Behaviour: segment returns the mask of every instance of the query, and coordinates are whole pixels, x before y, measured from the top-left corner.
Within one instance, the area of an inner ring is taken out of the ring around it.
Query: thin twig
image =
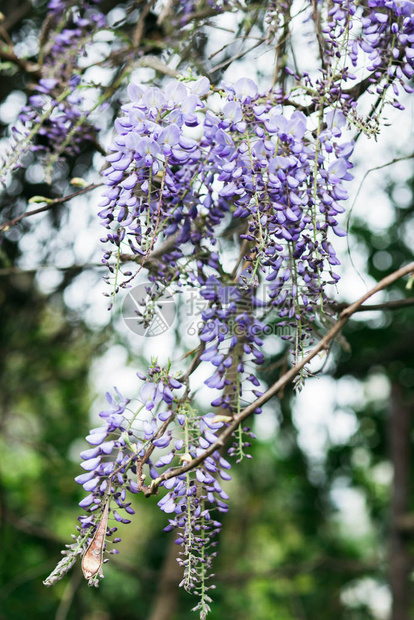
[[[265,37],[262,37],[250,47],[243,51],[238,52],[238,53],[224,61],[214,67],[209,71],[211,74],[229,65],[236,60],[241,58],[265,42]]]
[[[133,34],[132,42],[134,48],[138,48],[141,42],[144,33],[145,27],[145,20],[151,9],[155,3],[155,0],[150,0],[147,4],[143,9]]]
[[[18,224],[19,222],[28,217],[34,215],[50,210],[56,205],[65,203],[73,198],[88,192],[94,189],[103,185],[103,183],[96,184],[92,184],[67,196],[65,196],[53,199],[49,199],[45,198],[45,202],[48,203],[42,207],[26,212],[19,216],[0,225],[0,231],[8,231],[12,227]]]
[[[366,282],[355,265],[352,256],[349,243],[349,236],[350,224],[353,211],[364,183],[369,174],[375,171],[382,169],[399,162],[405,160],[414,158],[414,154],[409,155],[396,158],[384,164],[368,169],[365,173],[360,183],[349,211],[347,218],[346,226],[346,230],[348,234],[347,239],[347,253],[350,260],[351,264],[360,278],[366,287]]]
[[[26,73],[32,76],[39,78],[41,77],[41,73],[39,65],[35,63],[30,62],[18,57],[12,52],[0,48],[0,59],[10,62],[14,64]]]
[[[32,7],[32,2],[25,0],[22,4],[16,7],[16,8],[11,14],[7,15],[5,20],[2,25],[2,28],[7,31],[11,30],[15,25],[25,18],[27,14],[31,11]]]

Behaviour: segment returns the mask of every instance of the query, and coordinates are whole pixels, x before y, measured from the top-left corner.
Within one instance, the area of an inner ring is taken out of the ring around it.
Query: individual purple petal
[[[164,128],[161,132],[158,138],[158,142],[161,144],[167,144],[172,146],[178,143],[180,136],[181,132],[179,128],[176,124],[171,124]]]
[[[121,184],[123,188],[128,190],[133,189],[136,185],[138,181],[138,176],[134,173],[133,173],[123,180],[122,184]]]
[[[192,94],[185,97],[181,104],[181,110],[184,115],[184,117],[191,115],[196,109],[199,102],[199,98],[196,94]]]
[[[340,226],[337,225],[333,227],[334,234],[338,236],[338,237],[342,237],[347,236],[347,232],[340,227]]]
[[[234,84],[234,89],[237,97],[244,103],[251,100],[257,95],[258,91],[257,87],[255,83],[252,79],[248,78],[241,78]]]
[[[159,388],[159,384],[151,383],[153,382],[148,382],[143,385],[140,391],[140,398],[145,404],[147,409],[152,409],[156,404],[160,402],[161,396]]]
[[[346,160],[343,158],[339,158],[334,162],[330,165],[328,170],[330,175],[332,175],[340,179],[344,177],[346,175],[348,168]]]
[[[129,98],[133,101],[139,101],[142,97],[144,91],[141,87],[134,83],[130,83],[128,86],[128,90],[127,88]]]
[[[172,404],[174,400],[174,397],[172,392],[168,385],[165,385],[163,388],[163,393],[162,397],[164,401],[168,404]]]
[[[143,157],[146,155],[151,155],[155,156],[160,152],[160,148],[158,144],[154,139],[146,137],[142,137],[139,141],[136,147],[136,152],[138,153]]]
[[[87,471],[91,471],[96,469],[96,467],[100,464],[101,460],[100,456],[97,457],[92,459],[86,460],[85,461],[81,463],[81,467]]]
[[[107,436],[106,432],[100,429],[96,432],[97,431],[91,431],[91,434],[86,437],[86,440],[89,444],[94,445],[99,445],[105,440]]]
[[[223,480],[228,481],[232,479],[231,475],[224,471],[220,470],[220,476]]]
[[[56,87],[59,82],[59,80],[58,79],[50,78],[43,78],[39,80],[39,86],[40,86],[39,90],[42,92],[49,92],[54,88]]]
[[[125,146],[129,149],[133,150],[134,151],[137,149],[138,145],[142,139],[141,135],[135,132],[129,132],[125,137]]]
[[[99,455],[100,451],[100,447],[96,447],[89,449],[85,450],[80,453],[80,457],[84,460],[93,458]]]
[[[180,103],[188,95],[188,91],[185,85],[181,82],[177,80],[173,80],[167,84],[164,90],[165,96],[167,100],[171,100],[175,103]]]
[[[170,377],[169,379],[169,383],[172,389],[178,389],[182,387],[182,383],[177,380],[174,378]]]
[[[346,117],[341,110],[335,109],[327,112],[325,119],[328,128],[332,130],[332,129],[336,129],[340,130],[342,128],[346,125]]]
[[[212,444],[216,443],[217,439],[217,438],[214,434],[209,431],[205,431],[204,434],[205,437],[207,441],[211,444]]]
[[[167,436],[165,437],[163,437],[153,440],[153,445],[154,445],[160,448],[164,448],[168,446],[169,445],[171,441],[171,437]]]
[[[297,140],[301,140],[306,132],[306,126],[307,120],[305,115],[301,112],[295,111],[292,115],[287,125],[286,130],[289,134]]]
[[[231,102],[227,102],[223,107],[223,113],[225,118],[229,119],[232,123],[238,123],[243,117],[242,110],[239,102],[233,101]]]
[[[151,87],[146,90],[142,96],[143,103],[151,108],[155,108],[160,109],[165,101],[165,97],[162,91],[157,87]]]
[[[123,522],[123,519],[122,518],[116,510],[113,510],[113,515],[116,521],[121,522]]]
[[[196,81],[191,84],[191,91],[195,94],[199,96],[202,96],[207,94],[210,90],[210,81],[205,77],[201,77]]]
[[[207,386],[213,388],[217,389],[221,389],[223,388],[225,384],[224,382],[224,378],[217,372],[210,377],[206,380],[204,382]]]
[[[158,506],[166,513],[171,513],[175,511],[175,504],[172,498],[171,497],[170,493],[169,493],[161,499],[158,503]]]
[[[114,447],[114,441],[105,441],[107,442],[103,442],[100,447],[101,452],[107,455],[109,455],[112,451]]]
[[[91,494],[87,496],[78,504],[78,505],[83,508],[86,508],[90,506],[94,503],[94,496],[95,495]]]
[[[266,128],[270,133],[274,133],[278,131],[285,131],[287,124],[287,119],[282,115],[281,115],[279,109],[273,108],[270,112],[267,118],[264,123]]]
[[[193,139],[188,137],[182,136],[180,136],[179,143],[180,147],[187,151],[193,151],[198,145],[198,143]]]
[[[96,477],[84,483],[83,486],[84,489],[89,492],[94,490],[98,485],[100,481],[100,477]]]
[[[75,482],[82,485],[90,480],[94,477],[94,473],[93,472],[90,472],[82,474],[78,475],[75,479]]]
[[[155,467],[162,467],[166,465],[170,465],[174,457],[174,455],[175,454],[171,453],[161,457],[160,458],[155,464]]]

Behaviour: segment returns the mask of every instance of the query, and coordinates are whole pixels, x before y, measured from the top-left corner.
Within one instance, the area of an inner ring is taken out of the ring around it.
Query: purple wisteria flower
[[[48,581],[53,583],[73,562],[75,557],[100,540],[104,552],[105,536],[101,534],[105,517],[126,524],[134,511],[127,499],[127,492],[150,494],[163,490],[157,506],[169,516],[166,530],[176,530],[176,543],[182,546],[183,586],[201,597],[197,608],[204,619],[211,601],[207,581],[212,564],[221,514],[226,512],[228,496],[221,482],[230,480],[230,463],[223,457],[221,435],[239,423],[228,452],[241,460],[253,437],[249,427],[241,427],[242,409],[262,395],[264,389],[259,370],[265,359],[263,344],[269,327],[284,328],[294,362],[301,358],[314,337],[316,321],[330,301],[327,290],[338,281],[335,239],[346,235],[342,216],[348,196],[347,185],[352,179],[354,140],[347,133],[352,126],[372,136],[385,103],[401,108],[399,88],[412,92],[409,82],[414,72],[414,2],[373,0],[365,3],[336,0],[330,4],[320,40],[322,70],[317,74],[297,75],[287,68],[287,81],[295,85],[292,90],[262,89],[248,76],[213,87],[206,77],[173,79],[160,86],[130,83],[128,98],[115,122],[115,134],[102,174],[104,189],[98,215],[106,231],[104,261],[114,282],[113,295],[128,285],[144,266],[152,286],[137,319],[146,323],[167,286],[180,291],[191,286],[204,301],[191,368],[207,367],[204,383],[213,411],[200,415],[193,407],[191,371],[177,376],[154,360],[145,373],[136,373],[142,382],[137,405],[119,395],[107,397],[109,408],[100,414],[104,424],[91,430],[86,439],[90,447],[82,452],[82,473],[75,479],[87,493],[79,505],[87,512],[79,518],[79,536]],[[43,76],[22,121],[35,124],[45,106],[51,104],[55,145],[64,142],[69,103],[77,96],[75,75],[71,93],[58,103],[56,76],[51,72]],[[70,26],[57,37],[51,54],[70,48],[90,26],[75,12]],[[370,118],[362,116],[358,106],[358,93],[352,87],[365,56],[367,74],[358,89],[379,98]],[[213,2],[182,2],[177,7],[177,22],[186,25],[192,14],[208,6],[217,13],[229,3]],[[267,3],[268,38],[277,36],[269,18],[290,4],[279,1]],[[123,282],[118,267],[128,251],[131,265]],[[62,2],[53,0],[50,8],[57,14],[64,10]],[[225,253],[230,238],[238,257]],[[308,18],[313,19],[315,3],[308,1]],[[117,528],[106,527],[106,537],[110,538]],[[101,566],[91,578],[95,584]]]
[[[221,529],[220,515],[228,510],[227,501],[229,497],[218,480],[219,475],[225,482],[232,478],[228,472],[232,465],[220,455],[218,451],[214,451],[195,471],[176,477],[163,484],[168,491],[158,503],[160,509],[171,516],[165,531],[178,530],[178,535],[175,542],[184,548],[178,563],[184,567],[184,575],[181,584],[188,591],[197,594],[201,599],[195,609],[207,614],[211,600],[208,593],[214,586],[207,583],[213,560],[216,555],[215,547],[217,543],[214,539]],[[185,457],[188,462],[204,453],[206,449],[218,441],[217,432],[224,424],[214,420],[214,414],[209,414],[197,419],[188,412],[185,422]]]
[[[150,413],[162,400],[165,411],[153,412],[150,418],[144,416],[140,419],[129,407],[130,402],[114,387],[115,394],[107,393],[106,398],[109,407],[100,413],[103,425],[91,429],[85,440],[90,446],[81,452],[81,466],[84,471],[74,478],[87,494],[78,505],[87,512],[79,517],[78,536],[65,553],[65,558],[45,582],[49,586],[62,577],[73,564],[77,556],[85,552],[93,541],[107,505],[109,520],[102,541],[102,556],[110,543],[118,543],[122,539],[113,537],[118,528],[110,523],[130,524],[130,518],[135,512],[127,496],[142,491],[143,478],[137,479],[138,471],[143,474],[140,463],[149,448],[163,451],[154,459],[146,457],[145,461],[149,471],[149,479],[156,479],[160,471],[170,464],[174,457],[183,447],[177,443],[170,454],[165,454],[165,450],[171,442],[171,432],[167,430],[167,425],[175,419],[174,404],[177,399],[177,391],[181,390],[182,384],[157,364],[153,364],[145,375],[140,373],[140,378],[145,381],[140,393],[141,400],[145,400],[145,412]],[[102,575],[101,566],[89,579],[91,585],[98,585],[98,578]],[[108,553],[118,553],[115,548]],[[138,408],[138,413],[143,410],[143,406]],[[152,406],[148,406],[150,398]]]
[[[105,27],[106,19],[103,13],[93,7],[94,2],[81,2],[82,13],[77,3],[54,0],[48,4],[50,21],[50,40],[54,43],[47,46],[40,67],[40,76],[34,95],[29,96],[28,103],[22,109],[19,115],[17,124],[12,128],[13,148],[0,175],[0,180],[4,180],[6,173],[19,166],[22,156],[29,151],[36,152],[42,155],[47,164],[51,166],[62,156],[72,156],[80,152],[84,143],[95,141],[99,128],[88,121],[90,111],[85,100],[85,84],[81,79],[81,70],[78,65],[79,58],[91,42],[91,34]],[[51,183],[51,171],[46,169],[46,180]]]
[[[360,51],[367,55],[368,61],[365,65],[365,70],[369,72],[369,81],[382,100],[375,118],[379,119],[384,104],[388,102],[397,108],[404,109],[399,100],[400,94],[399,86],[408,93],[412,93],[413,89],[409,82],[414,73],[414,2],[407,0],[371,0],[367,3],[349,2],[345,0],[337,0],[329,11],[330,19],[324,29],[327,65],[333,65],[345,32],[351,33],[346,42],[350,66],[346,66],[343,72],[344,79],[355,79],[350,70],[361,66]],[[328,80],[329,92],[325,94],[340,101],[342,109],[356,106],[356,101],[333,86],[332,82]],[[361,25],[361,31],[357,33],[352,30],[359,20]]]
[[[163,89],[131,85],[129,90],[132,101],[123,107],[124,114],[116,122],[117,136],[107,159],[109,164],[103,173],[106,186],[99,215],[109,231],[106,241],[117,246],[127,243],[133,253],[143,256],[162,237],[175,237],[173,247],[151,277],[154,282],[162,282],[159,293],[172,281],[181,286],[186,282],[197,283],[201,291],[208,289],[212,272],[221,277],[219,265],[210,258],[206,261],[201,257],[183,267],[183,258],[196,251],[201,241],[209,244],[212,258],[218,230],[229,212],[235,218],[246,221],[247,230],[239,237],[253,243],[251,254],[244,257],[250,264],[238,285],[242,285],[259,270],[270,283],[271,307],[283,304],[281,317],[292,319],[301,312],[303,296],[308,310],[323,297],[324,269],[330,272],[330,283],[337,279],[330,266],[337,263],[327,238],[329,230],[340,232],[337,216],[343,209],[339,203],[348,197],[342,183],[352,178],[349,172],[352,148],[337,155],[346,118],[338,109],[327,111],[326,126],[317,143],[310,134],[306,115],[299,111],[285,116],[282,106],[273,103],[273,93],[261,93],[252,80],[243,78],[232,84],[224,84],[222,113],[213,112],[200,93],[208,94],[208,81],[203,77],[196,82],[171,81]],[[189,128],[199,126],[198,139],[190,138]],[[109,262],[113,251],[107,250],[103,262]],[[301,264],[299,271],[292,264],[300,258]],[[215,190],[217,181],[222,184],[220,191]],[[204,339],[211,337],[203,330]]]

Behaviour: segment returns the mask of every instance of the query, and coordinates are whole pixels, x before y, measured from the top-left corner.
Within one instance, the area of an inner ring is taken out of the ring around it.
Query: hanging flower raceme
[[[97,126],[89,123],[90,106],[86,102],[84,89],[85,85],[81,78],[81,70],[78,65],[79,59],[91,43],[91,35],[107,26],[105,16],[89,2],[73,3],[54,1],[49,4],[50,16],[48,41],[44,42],[43,59],[40,65],[41,76],[35,87],[35,94],[30,96],[27,104],[22,108],[16,124],[12,129],[12,148],[1,171],[0,180],[4,182],[7,173],[20,165],[22,156],[29,151],[40,153],[47,164],[46,179],[50,183],[53,164],[62,156],[72,156],[79,153],[84,143],[94,141],[99,130]]]
[[[31,146],[31,150],[46,154],[59,152],[62,146],[67,140],[69,133],[72,139],[65,145],[65,155],[73,155],[79,153],[85,140],[93,141],[99,129],[82,123],[85,112],[83,108],[83,100],[77,91],[80,81],[80,77],[74,77],[69,82],[67,92],[59,94],[59,80],[52,78],[40,79],[36,95],[29,97],[29,105],[24,106],[18,118],[23,125],[18,131],[23,139],[31,134],[36,127],[36,138]]]
[[[402,1],[371,0],[367,3],[350,2],[346,0],[337,0],[329,10],[329,18],[323,30],[325,41],[325,80],[320,80],[320,86],[325,85],[325,97],[341,103],[342,108],[356,107],[359,93],[354,96],[347,93],[343,86],[344,80],[355,80],[356,76],[350,70],[363,68],[369,73],[364,91],[371,85],[371,90],[381,97],[382,104],[376,106],[376,112],[366,128],[368,132],[373,130],[372,123],[375,119],[378,124],[385,103],[390,103],[395,107],[403,109],[400,99],[401,92],[400,88],[409,93],[414,92],[409,83],[414,73],[414,2],[407,0]],[[342,75],[342,88],[338,89],[334,76],[340,71]]]
[[[340,202],[348,197],[342,183],[352,178],[349,172],[352,146],[340,144],[341,131],[346,122],[345,116],[335,108],[327,111],[324,127],[314,140],[307,117],[298,111],[286,115],[281,105],[275,104],[273,93],[260,93],[253,80],[242,78],[234,84],[224,84],[219,99],[220,112],[214,112],[209,102],[210,85],[205,77],[193,82],[171,81],[163,90],[153,87],[145,89],[133,84],[128,88],[132,102],[123,106],[124,114],[116,122],[117,137],[107,159],[109,164],[103,173],[106,186],[99,215],[109,232],[105,240],[120,249],[125,242],[144,266],[160,236],[173,240],[165,252],[163,261],[150,270],[150,279],[159,283],[160,295],[168,284],[190,282],[201,290],[212,274],[223,277],[219,256],[213,249],[228,218],[241,221],[240,240],[248,242],[242,280],[250,285],[260,273],[270,283],[267,304],[293,325],[301,314],[312,312],[312,305],[326,301],[325,282],[334,283],[338,278],[330,267],[339,263],[327,234],[331,231],[338,236],[345,234],[338,224],[337,215],[343,211]],[[109,263],[113,250],[107,250],[103,261]],[[325,271],[331,276],[326,281]]]
[[[146,374],[138,373],[140,379],[144,381],[140,391],[141,405],[136,412],[131,408],[132,404],[115,389],[115,397],[107,393],[108,409],[100,413],[104,425],[92,429],[86,439],[90,447],[81,453],[83,473],[75,479],[88,493],[79,504],[87,513],[79,517],[78,534],[64,552],[64,558],[45,581],[45,585],[52,585],[70,569],[78,556],[82,555],[82,567],[84,575],[91,585],[97,586],[103,574],[102,568],[109,546],[122,540],[116,535],[118,524],[129,524],[135,512],[128,497],[129,493],[135,494],[150,489],[152,482],[165,488],[167,492],[158,503],[161,510],[171,516],[165,531],[177,529],[177,543],[184,547],[179,561],[184,569],[183,585],[188,590],[200,596],[199,611],[206,614],[211,600],[207,593],[212,586],[208,583],[216,543],[214,539],[221,527],[219,515],[227,510],[227,495],[217,477],[228,482],[230,463],[215,450],[194,470],[174,476],[177,466],[190,463],[204,454],[205,450],[218,444],[220,429],[224,426],[213,413],[199,417],[185,399],[179,398],[183,385],[154,361]],[[108,553],[118,553],[115,548]],[[162,478],[170,472],[174,475]]]
[[[165,531],[178,530],[177,544],[182,546],[183,550],[178,561],[184,569],[184,575],[181,584],[188,591],[199,596],[200,600],[194,610],[200,611],[200,617],[204,617],[209,610],[210,597],[207,592],[214,587],[208,583],[214,557],[216,556],[215,547],[217,543],[214,539],[221,528],[220,514],[228,511],[227,502],[229,497],[218,480],[219,475],[225,481],[232,479],[228,472],[231,464],[216,451],[209,456],[194,470],[173,478],[162,484],[169,491],[158,503],[159,507],[166,513],[172,516]],[[180,416],[184,432],[184,439],[180,441],[178,447],[184,451],[180,457],[183,462],[188,463],[202,455],[207,448],[218,442],[217,431],[223,426],[223,422],[217,422],[213,413],[198,418],[189,406],[182,408]]]
[[[148,468],[150,478],[157,478],[159,474],[157,468],[163,468],[167,462],[165,455],[154,465],[150,455],[156,450],[164,449],[171,443],[171,432],[166,430],[174,418],[174,404],[177,400],[176,391],[181,389],[182,384],[154,363],[146,375],[139,374],[145,381],[140,394],[141,404],[135,412],[129,408],[130,400],[123,397],[115,387],[115,397],[108,393],[106,396],[109,408],[99,414],[103,421],[103,425],[92,429],[86,439],[90,447],[81,452],[81,466],[84,471],[74,479],[88,494],[78,503],[87,513],[79,517],[78,534],[74,541],[64,553],[65,557],[44,583],[51,585],[61,578],[72,566],[78,555],[83,554],[86,558],[90,548],[96,541],[96,536],[104,519],[108,520],[100,539],[99,557],[103,556],[107,544],[120,542],[120,538],[112,538],[118,528],[113,526],[113,520],[118,523],[127,524],[131,522],[130,518],[135,512],[127,498],[128,493],[135,494],[143,490],[144,468]],[[84,570],[85,576],[91,584],[98,585],[98,579],[102,574],[102,560],[92,572],[89,568]],[[161,402],[163,406],[163,411],[154,412]],[[118,553],[116,548],[109,553]]]
[[[145,255],[160,232],[168,236],[176,232],[179,224],[185,218],[194,219],[197,213],[194,208],[197,202],[192,185],[200,170],[199,162],[201,155],[199,146],[195,140],[185,135],[185,127],[197,127],[201,123],[195,111],[203,106],[200,96],[209,92],[210,84],[206,78],[202,78],[189,88],[181,82],[173,81],[164,90],[154,87],[145,90],[133,84],[128,89],[132,102],[122,107],[125,114],[116,121],[115,128],[118,135],[107,158],[109,165],[103,173],[107,188],[104,192],[99,215],[108,228],[116,216],[117,230],[108,234],[107,241],[119,245],[126,235],[130,248],[136,254]],[[109,259],[109,251],[104,258]]]
[[[116,544],[120,539],[112,538],[118,528],[108,525],[108,517],[113,517],[117,522],[130,523],[130,519],[120,515],[119,511],[124,511],[128,515],[134,514],[131,503],[126,501],[126,491],[137,492],[137,485],[127,475],[136,460],[136,453],[132,450],[129,438],[132,434],[126,411],[129,402],[116,389],[116,399],[108,393],[107,398],[110,408],[100,413],[100,417],[105,421],[103,426],[92,429],[86,439],[91,447],[81,453],[82,462],[81,466],[86,472],[75,477],[76,482],[81,485],[88,494],[79,504],[88,513],[79,517],[78,535],[73,537],[75,541],[62,553],[65,557],[45,581],[45,585],[52,585],[70,569],[79,554],[83,554],[86,558],[89,549],[97,541],[96,534],[100,530],[99,545],[94,551],[95,558],[100,560],[92,566],[88,561],[84,573],[90,584],[97,585],[102,573],[103,553],[110,541]],[[118,553],[115,548],[111,553]]]
[[[219,407],[224,415],[231,417],[251,401],[251,394],[256,397],[262,393],[257,390],[261,383],[256,376],[256,369],[264,360],[264,356],[260,349],[263,343],[263,337],[266,326],[255,315],[256,309],[261,308],[266,304],[255,296],[255,289],[242,285],[223,286],[216,277],[211,276],[201,290],[201,295],[210,302],[209,308],[202,312],[203,325],[200,330],[200,341],[206,346],[199,359],[212,365],[214,372],[205,382],[215,396],[211,403],[212,407]],[[216,390],[222,392],[218,397]]]

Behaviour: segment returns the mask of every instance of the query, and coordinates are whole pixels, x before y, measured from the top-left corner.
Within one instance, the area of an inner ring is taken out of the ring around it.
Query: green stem
[[[192,521],[191,498],[188,494],[187,496],[186,505],[187,514],[186,531],[187,535],[186,548],[188,551],[188,562],[186,580],[186,587],[190,587],[191,582],[192,566],[193,559],[192,548],[193,541],[192,534]],[[185,452],[188,453],[190,448],[189,443],[189,422],[187,414],[185,417],[184,430],[184,436]],[[189,489],[191,480],[190,476],[190,472],[186,472],[186,488]]]

